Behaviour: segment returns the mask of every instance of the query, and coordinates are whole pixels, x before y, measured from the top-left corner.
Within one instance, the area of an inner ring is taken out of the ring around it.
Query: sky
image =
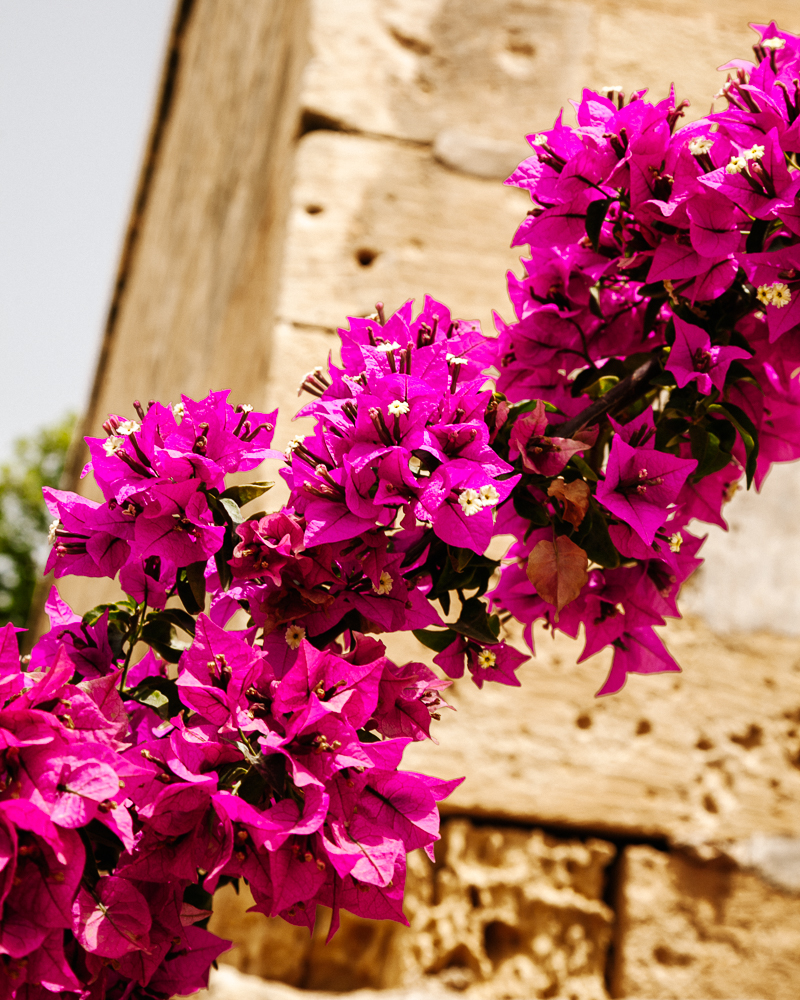
[[[67,411],[81,412],[90,385],[123,238],[151,118],[173,9],[173,0],[0,0],[0,463],[11,456],[13,439],[60,419]]]

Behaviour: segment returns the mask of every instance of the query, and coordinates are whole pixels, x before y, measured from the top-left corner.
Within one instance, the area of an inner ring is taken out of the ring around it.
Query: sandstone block
[[[704,116],[724,79],[715,68],[735,57],[749,58],[754,36],[747,26],[754,14],[746,0],[703,5],[701,10],[689,0],[676,0],[668,5],[649,0],[620,5],[588,0],[407,0],[313,0],[311,11],[311,59],[306,71],[301,101],[309,115],[347,130],[433,142],[442,130],[454,128],[481,138],[515,144],[521,156],[526,155],[523,135],[550,126],[562,106],[571,114],[567,99],[579,99],[582,88],[621,85],[627,93],[646,87],[657,100],[667,93],[672,80],[691,103],[690,118]],[[797,29],[797,7],[789,0],[778,0],[769,11],[787,31]]]
[[[519,252],[509,248],[510,238],[530,205],[527,194],[492,181],[465,176],[442,167],[433,157],[430,150],[396,142],[316,130],[306,135],[298,145],[278,313],[281,319],[305,326],[333,329],[344,324],[346,315],[368,315],[379,299],[393,310],[411,296],[420,304],[425,293],[443,299],[458,317],[480,319],[486,331],[492,332],[491,310],[510,313],[505,284],[505,269],[519,265]]]
[[[717,844],[745,839],[757,833],[793,836],[800,825],[800,642],[762,634],[729,638],[714,635],[697,619],[671,623],[664,634],[684,673],[630,677],[622,692],[606,699],[594,699],[611,660],[607,650],[585,664],[576,664],[580,644],[536,630],[537,658],[520,668],[521,689],[487,685],[480,692],[468,681],[459,681],[445,694],[457,710],[446,713],[433,729],[441,744],[414,744],[406,751],[404,766],[449,778],[466,774],[466,780],[443,805],[445,811],[520,820],[554,826],[669,838],[674,843]],[[396,657],[419,659],[417,641],[408,638],[392,647]]]
[[[623,857],[617,915],[618,923],[613,995],[618,997],[677,998],[756,998],[766,1000],[794,1000],[800,990],[800,964],[796,961],[800,944],[800,900],[773,889],[758,877],[722,863],[700,865],[646,846],[627,847]]]

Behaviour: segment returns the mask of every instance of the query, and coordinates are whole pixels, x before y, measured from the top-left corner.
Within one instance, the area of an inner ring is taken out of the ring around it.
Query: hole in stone
[[[477,887],[471,885],[469,888],[469,893],[471,904],[473,908],[480,908],[480,895]]]
[[[751,724],[745,734],[734,734],[730,736],[730,740],[748,751],[763,744],[763,730],[755,724]]]
[[[714,745],[712,741],[704,736],[699,738],[696,744],[695,743],[696,748],[702,751],[707,751],[713,749]]]
[[[703,807],[710,813],[717,814],[719,810],[715,800],[711,794],[706,794],[703,799]]]
[[[529,58],[533,57],[536,52],[536,48],[531,43],[521,39],[511,38],[507,41],[506,48],[511,53]]]
[[[492,921],[484,927],[484,946],[487,955],[494,965],[498,965],[505,960],[520,952],[521,946],[521,938],[517,929],[501,921]]]
[[[356,251],[355,257],[360,266],[365,267],[371,266],[378,256],[378,252],[367,248],[363,248]]]
[[[310,204],[306,206],[305,211],[310,215],[314,215],[322,213],[324,211],[323,207],[317,204]]]
[[[693,957],[687,954],[677,952],[666,946],[658,946],[653,953],[654,957],[659,964],[670,966],[676,966],[685,967],[692,963]]]
[[[576,720],[576,726],[581,729],[589,729],[592,725],[592,720],[591,716],[586,713],[582,713]]]
[[[650,733],[652,729],[651,723],[646,719],[641,719],[638,723],[636,729],[636,735],[644,735]]]

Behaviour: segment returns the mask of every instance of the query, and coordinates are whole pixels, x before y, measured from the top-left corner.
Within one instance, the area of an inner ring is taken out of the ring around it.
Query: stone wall
[[[83,431],[96,434],[107,412],[129,412],[131,401],[229,387],[237,401],[281,408],[278,443],[297,432],[290,422],[302,373],[326,358],[344,317],[430,293],[490,329],[493,308],[508,316],[503,273],[519,263],[509,244],[527,197],[500,182],[525,153],[524,133],[545,127],[582,85],[648,86],[659,96],[674,78],[699,117],[722,81],[714,67],[749,50],[748,20],[760,13],[743,0],[627,0],[185,0],[180,0],[158,108]],[[608,658],[577,665],[575,644],[539,633],[536,659],[521,669],[522,690],[453,686],[451,712],[438,725],[439,746],[413,746],[407,766],[467,779],[446,804],[444,836],[435,865],[412,859],[407,930],[350,919],[326,947],[324,920],[314,937],[246,912],[247,896],[222,895],[214,926],[237,941],[229,960],[246,973],[286,983],[268,986],[224,966],[211,994],[253,999],[322,996],[313,990],[376,989],[383,998],[465,993],[478,997],[794,997],[800,989],[800,964],[794,961],[800,930],[800,670],[800,537],[793,515],[800,479],[795,467],[776,470],[761,497],[737,495],[730,507],[731,535],[714,534],[707,545],[708,564],[683,597],[692,617],[665,630],[684,674],[632,679],[619,696],[595,701]],[[87,607],[110,594],[103,581],[65,581],[61,591],[75,607]],[[769,12],[786,28],[800,30],[795,0],[776,0]],[[418,660],[424,653],[413,639],[398,639],[394,654]],[[78,443],[71,459],[71,488],[85,457]]]

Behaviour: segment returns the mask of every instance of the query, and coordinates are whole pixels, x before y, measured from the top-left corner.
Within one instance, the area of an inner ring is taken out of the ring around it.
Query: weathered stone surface
[[[509,249],[510,238],[530,204],[526,194],[493,181],[470,177],[446,169],[433,158],[430,150],[383,140],[316,130],[303,137],[298,146],[279,309],[281,319],[311,326],[335,329],[350,315],[366,315],[380,299],[392,311],[411,296],[420,304],[425,293],[444,299],[458,317],[481,320],[487,330],[492,331],[491,310],[509,311],[504,271],[518,265],[519,251]]]
[[[615,854],[612,845],[593,838],[584,843],[545,836],[541,831],[474,825],[468,821],[452,819],[445,823],[429,898],[420,893],[420,879],[413,884],[406,911],[411,923],[408,930],[398,929],[393,937],[386,967],[396,967],[395,982],[410,984],[437,979],[450,988],[478,997],[529,998],[551,996],[573,997],[577,1000],[600,1000],[605,997],[604,976],[613,915],[602,899],[605,869]]]
[[[756,876],[719,863],[702,865],[643,846],[634,846],[624,851],[617,911],[618,927],[612,995],[619,997],[660,998],[762,998],[766,1000],[794,1000],[800,991],[800,899],[777,892]]]
[[[223,890],[209,929],[235,941],[235,948],[222,959],[238,968],[308,989],[352,990],[364,987],[466,990],[474,998],[501,996],[512,1000],[548,996],[568,996],[580,1000],[605,1000],[604,974],[614,915],[602,900],[605,870],[615,853],[613,846],[596,838],[583,842],[547,836],[540,831],[507,827],[475,826],[463,818],[446,821],[434,866],[420,851],[411,854],[404,907],[411,927],[364,920],[342,913],[342,927],[329,944],[325,944],[330,915],[323,913],[312,940],[279,921],[244,912],[253,902],[246,888],[238,898],[229,888]]]
[[[537,658],[520,669],[521,689],[489,685],[479,692],[469,681],[456,682],[447,697],[457,709],[434,727],[440,746],[416,744],[407,749],[404,766],[449,777],[466,774],[466,780],[443,805],[445,810],[593,830],[666,837],[677,843],[703,843],[745,839],[754,834],[795,835],[800,825],[800,643],[763,634],[728,639],[714,635],[698,619],[669,624],[665,636],[684,673],[629,678],[623,692],[601,700],[593,698],[611,661],[607,651],[583,664],[575,664],[581,645],[537,630]],[[419,649],[412,638],[394,646],[395,655],[419,659]]]
[[[692,103],[691,117],[705,115],[722,80],[715,68],[735,57],[749,57],[754,36],[747,26],[754,12],[747,0],[704,4],[700,10],[691,0],[677,0],[668,5],[652,0],[621,5],[600,0],[496,0],[481,3],[465,0],[315,0],[312,6],[312,58],[307,69],[302,100],[307,111],[342,128],[430,142],[444,129],[453,128],[516,144],[524,156],[523,134],[549,126],[569,98],[579,98],[583,86],[621,85],[628,93],[648,86],[654,95],[666,94],[672,80]],[[797,10],[791,0],[777,0],[769,12],[789,31],[797,27]]]

